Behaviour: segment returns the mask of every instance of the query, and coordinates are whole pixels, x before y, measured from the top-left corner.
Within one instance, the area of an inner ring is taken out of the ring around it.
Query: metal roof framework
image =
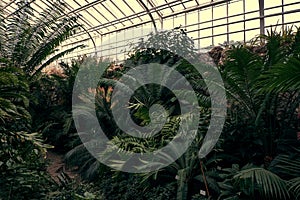
[[[113,32],[118,31],[134,26],[138,26],[150,21],[155,25],[155,20],[161,21],[165,18],[175,15],[178,13],[187,12],[192,9],[197,9],[200,7],[212,5],[228,1],[216,0],[148,0],[88,0],[64,0],[60,2],[65,4],[65,10],[61,10],[61,17],[68,16],[78,16],[79,18],[78,22],[84,26],[86,30],[83,30],[76,35],[79,36],[83,34],[87,31],[92,35],[98,35],[102,36]],[[33,9],[34,16],[38,18],[41,11],[46,12],[46,8],[54,4],[50,1],[46,0],[25,0]],[[21,0],[2,0],[2,8],[4,11],[5,17],[12,15],[18,9],[17,2]]]
[[[246,32],[257,31],[257,33],[264,34],[266,29],[277,24],[271,24],[266,21],[274,16],[278,19],[280,18],[282,26],[286,25],[299,24],[300,22],[298,18],[291,21],[285,21],[285,14],[300,13],[300,1],[282,0],[276,0],[277,4],[265,6],[266,2],[262,0],[169,0],[58,0],[66,6],[61,10],[59,18],[77,16],[79,24],[83,25],[81,30],[71,37],[67,42],[62,45],[62,48],[69,47],[78,43],[92,41],[96,50],[96,45],[94,41],[100,38],[102,46],[102,38],[119,33],[125,30],[132,30],[136,27],[140,27],[152,25],[152,29],[165,28],[166,21],[173,20],[173,26],[178,26],[174,22],[182,15],[185,21],[183,27],[188,29],[187,34],[193,34],[193,39],[200,45],[201,41],[211,38],[211,45],[218,43],[221,39],[215,41],[214,37],[221,37],[225,36],[227,43],[231,41],[234,34],[242,33],[244,41],[246,41]],[[55,1],[41,0],[1,0],[0,6],[6,18],[18,11],[18,2],[23,1],[30,5],[33,10],[34,16],[37,20],[42,12],[51,14],[47,10],[54,5]],[[235,2],[242,2],[242,8],[237,9],[239,13],[230,14],[229,10]],[[200,12],[207,9],[212,13],[207,13],[212,18],[204,19],[200,19]],[[221,6],[225,7],[222,11],[225,15],[214,17],[214,10]],[[256,10],[246,10],[246,3],[257,4]],[[187,17],[191,13],[195,13],[196,20],[187,23]],[[233,26],[242,24],[241,28],[236,30]],[[247,25],[252,22],[256,23],[255,27]],[[210,30],[212,32],[208,35],[204,34]],[[224,28],[221,32],[217,29]],[[103,49],[109,48],[108,46]]]

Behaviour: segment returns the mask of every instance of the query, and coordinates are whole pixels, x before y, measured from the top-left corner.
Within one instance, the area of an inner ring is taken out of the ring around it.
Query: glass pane
[[[185,26],[185,16],[184,15],[180,15],[178,16],[174,16],[174,26],[177,27],[181,25],[181,26]]]
[[[254,30],[248,31],[246,32],[246,36],[245,40],[247,41],[251,40],[255,37],[259,35],[259,29]]]
[[[200,10],[200,20],[201,22],[205,22],[211,20],[212,20],[212,9],[210,8],[204,10]]]
[[[233,2],[229,3],[229,16],[235,15],[238,14],[242,14],[243,12],[243,1],[235,1],[237,2]]]
[[[214,35],[217,35],[227,33],[227,26],[219,26],[221,27],[216,27],[212,30],[214,30]]]
[[[280,15],[282,11],[281,7],[278,8],[268,9],[264,11],[265,16],[267,16],[273,14]]]
[[[245,11],[247,12],[259,10],[259,1],[257,0],[253,0],[255,1],[251,0],[245,0]]]
[[[210,38],[206,38],[204,39],[200,39],[200,48],[206,48],[212,45],[212,39]]]
[[[259,17],[259,13],[257,10],[256,12],[252,12],[248,14],[245,15],[245,19],[251,19]]]
[[[297,3],[298,4],[294,4],[296,3],[295,1],[290,1],[292,2],[286,3],[284,4],[288,4],[284,6],[284,11],[290,11],[300,9],[300,2],[297,2]],[[290,4],[288,3],[294,3],[292,4],[288,5]]]
[[[259,28],[260,24],[260,20],[258,19],[256,20],[254,20],[246,21],[245,24],[246,29],[257,28]]]
[[[214,45],[216,45],[225,44],[223,43],[227,41],[227,36],[225,35],[221,36],[218,36],[214,37]]]
[[[287,14],[283,17],[285,17],[285,22],[292,22],[299,21],[299,13],[291,13]]]
[[[201,38],[209,36],[212,36],[212,30],[210,27],[209,29],[201,30],[200,31],[200,36]]]
[[[187,13],[186,17],[187,15],[187,25],[194,24],[198,23],[198,12],[193,12],[191,13]]]
[[[227,15],[227,5],[225,4],[226,5],[217,6],[213,8],[213,15],[214,19],[218,19],[224,17],[228,16]]]
[[[193,32],[188,32],[187,35],[193,39],[199,38],[198,37],[198,31],[191,31]]]
[[[270,1],[264,1],[265,5],[265,8],[273,7],[278,5],[282,5],[282,0],[274,0]]]
[[[231,32],[240,31],[244,30],[244,23],[237,23],[233,24],[230,24],[229,27],[229,31]]]
[[[273,16],[275,17],[271,17],[265,18],[265,26],[272,26],[270,25],[275,26],[282,23],[282,17],[280,16]]]
[[[167,30],[174,28],[173,27],[173,17],[172,17],[165,19],[163,22],[163,28]]]
[[[238,33],[230,34],[229,37],[230,43],[234,43],[239,41],[243,41],[245,39],[243,38],[244,36],[243,32],[240,33]]]

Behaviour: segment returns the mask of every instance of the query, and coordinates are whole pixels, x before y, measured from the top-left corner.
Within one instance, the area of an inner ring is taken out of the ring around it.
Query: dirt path
[[[73,171],[76,169],[71,170],[66,168],[66,166],[64,162],[63,161],[63,155],[58,154],[52,151],[49,151],[48,150],[46,159],[49,161],[49,165],[47,168],[47,172],[50,174],[54,181],[58,183],[58,184],[62,184],[62,180],[67,179],[76,180],[76,182],[79,182],[80,180],[80,175]]]

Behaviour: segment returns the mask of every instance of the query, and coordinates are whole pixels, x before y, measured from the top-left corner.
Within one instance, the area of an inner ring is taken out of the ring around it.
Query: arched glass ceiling
[[[213,4],[221,3],[227,1],[195,0],[116,0],[66,0],[61,2],[66,3],[66,9],[61,12],[62,16],[66,15],[70,16],[77,15],[80,17],[79,22],[85,26],[86,30],[93,34],[101,34],[101,35],[109,33],[133,26],[144,24],[151,21],[150,14],[152,15],[153,19],[161,21],[165,18],[175,15],[181,12],[186,12],[191,9],[197,9],[197,7]],[[45,0],[27,0],[33,9],[35,17],[38,17],[40,12],[52,4],[51,1]],[[2,0],[1,3],[7,17],[18,8],[17,4],[18,0]]]
[[[62,48],[69,48],[80,43],[86,44],[87,48],[79,50],[69,55],[66,59],[85,54],[92,55],[96,48],[97,55],[104,57],[108,57],[115,60],[121,60],[125,58],[124,49],[128,47],[128,43],[135,43],[137,38],[141,37],[154,30],[154,20],[155,26],[159,29],[171,29],[180,25],[187,29],[188,35],[194,39],[197,47],[200,48],[239,41],[247,41],[260,33],[264,32],[272,26],[285,26],[300,25],[300,1],[290,0],[184,0],[61,0],[65,5],[65,9],[61,11],[61,17],[66,16],[79,16],[78,23],[83,25],[84,29],[79,32],[62,45]],[[44,0],[22,0],[27,2],[33,9],[34,17],[39,18],[40,13],[50,7],[54,1]],[[0,3],[6,17],[17,10],[17,0],[1,0]]]

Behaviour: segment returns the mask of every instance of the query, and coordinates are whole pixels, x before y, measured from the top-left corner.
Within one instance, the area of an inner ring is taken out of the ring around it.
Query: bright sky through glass
[[[221,0],[142,0],[151,13],[156,23],[157,29],[171,29],[175,27],[181,26],[187,29],[188,35],[194,39],[197,47],[202,48],[222,44],[225,42],[248,41],[260,33],[259,4],[259,0],[233,0],[229,1]],[[147,35],[154,27],[150,17],[140,0],[63,0],[67,7],[62,15],[80,15],[79,23],[84,25],[85,28],[93,38],[97,46],[98,55],[115,59],[124,59],[124,49],[128,49],[129,42],[138,42],[137,38]],[[300,2],[293,0],[265,0],[265,25],[267,29],[278,24],[284,23],[289,26],[293,25],[299,25],[299,18]],[[94,51],[94,47],[86,31],[82,31],[64,43],[62,48],[68,48],[73,46],[84,40],[88,47],[69,55],[69,57],[85,54],[89,54]],[[52,1],[42,0],[37,0],[33,1],[27,0],[31,5],[34,10],[34,15],[37,19],[44,8],[53,3]],[[16,0],[1,0],[0,5],[5,6],[4,10],[7,16],[17,8]],[[103,47],[103,41],[110,43]],[[282,12],[287,12],[283,15],[282,16]],[[277,27],[278,31],[281,26]]]

